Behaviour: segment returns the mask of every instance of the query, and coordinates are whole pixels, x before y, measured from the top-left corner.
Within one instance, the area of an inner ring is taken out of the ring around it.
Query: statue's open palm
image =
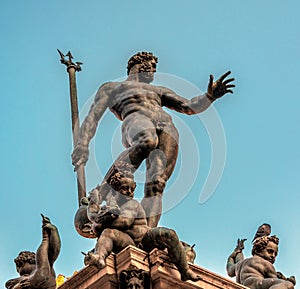
[[[226,80],[225,79],[231,72],[229,71],[224,74],[216,81],[215,82],[213,81],[214,79],[213,75],[210,75],[210,78],[207,91],[208,96],[213,100],[214,100],[223,96],[224,94],[229,93],[233,93],[232,89],[231,88],[235,87],[235,85],[231,83],[234,81],[234,78],[230,78]]]

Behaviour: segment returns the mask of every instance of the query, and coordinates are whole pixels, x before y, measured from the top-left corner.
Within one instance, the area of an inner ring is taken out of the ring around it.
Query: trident
[[[78,103],[77,98],[76,77],[76,71],[81,71],[81,67],[79,66],[83,63],[79,62],[73,63],[73,57],[70,50],[66,55],[69,59],[65,59],[65,55],[59,50],[57,49],[61,57],[60,62],[67,66],[67,71],[69,75],[70,93],[71,111],[72,125],[73,143],[73,147],[75,147],[78,138],[79,128],[79,122]],[[80,200],[86,196],[86,188],[85,175],[84,166],[83,164],[78,167],[77,172],[77,177],[78,199],[79,207],[80,205]]]

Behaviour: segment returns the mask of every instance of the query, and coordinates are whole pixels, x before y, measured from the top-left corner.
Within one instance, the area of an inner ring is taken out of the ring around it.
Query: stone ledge
[[[130,267],[136,267],[140,269],[142,269],[146,271],[149,271],[149,269],[148,254],[144,251],[136,247],[132,246],[128,246],[116,255],[116,269],[119,274],[122,270],[126,270]]]
[[[198,288],[203,289],[245,289],[247,288],[229,279],[214,273],[197,265],[189,263],[190,268],[196,273],[200,275],[203,279],[196,282],[188,281],[181,281],[180,274],[174,264],[172,264],[166,252],[161,250],[155,249],[149,254],[142,250],[133,246],[129,246],[117,254],[111,254],[106,261],[106,267],[100,270],[93,266],[88,266],[84,268],[59,287],[59,289],[119,289],[119,274],[124,270],[128,270],[134,268],[141,269],[150,273],[152,289],[166,289],[170,288],[175,289],[179,289],[183,288],[188,289],[194,289]]]
[[[97,280],[101,280],[105,277],[109,276],[116,276],[115,265],[115,254],[111,254],[106,260],[106,267],[100,270],[98,269],[94,266],[87,266],[80,270],[77,274],[73,276],[59,287],[61,289],[72,289],[70,288],[82,289],[93,288],[93,286],[92,286]],[[113,282],[117,282],[116,278],[114,277]]]
[[[196,282],[188,281],[181,281],[180,274],[177,269],[175,265],[171,263],[168,256],[166,252],[156,249],[155,249],[150,253],[149,260],[150,258],[151,278],[153,284],[153,288],[161,289],[168,288],[172,287],[173,289],[186,288],[197,288],[214,289],[218,288],[227,289],[243,289],[247,288],[231,280],[212,272],[197,265],[189,263],[189,266],[192,271],[202,277],[202,279]]]

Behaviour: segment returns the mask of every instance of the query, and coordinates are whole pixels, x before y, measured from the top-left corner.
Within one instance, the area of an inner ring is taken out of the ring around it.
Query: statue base
[[[93,266],[87,266],[60,286],[59,289],[124,289],[128,288],[161,289],[182,289],[180,288],[191,289],[201,288],[210,289],[243,289],[247,288],[228,279],[209,271],[194,264],[189,263],[190,268],[203,279],[196,282],[188,281],[181,281],[180,274],[174,264],[171,263],[166,252],[156,249],[149,254],[142,250],[132,246],[128,246],[118,254],[111,254],[106,260],[106,267],[100,270]],[[141,287],[136,286],[138,283]]]

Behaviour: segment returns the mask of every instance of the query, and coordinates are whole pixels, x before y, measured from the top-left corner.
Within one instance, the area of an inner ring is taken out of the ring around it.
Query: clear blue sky
[[[77,206],[77,189],[70,157],[72,150],[71,121],[67,73],[60,63],[57,48],[65,52],[71,49],[76,61],[83,61],[83,70],[77,76],[80,111],[101,83],[125,76],[128,57],[138,51],[151,51],[159,57],[158,73],[162,76],[160,84],[167,85],[190,99],[199,89],[205,92],[210,72],[217,77],[230,69],[236,80],[235,93],[215,102],[212,108],[200,117],[172,113],[180,132],[181,153],[176,170],[169,183],[164,199],[165,211],[161,220],[161,225],[175,229],[182,240],[196,244],[197,264],[224,276],[226,260],[239,237],[248,238],[244,255],[250,256],[253,235],[260,224],[269,222],[280,239],[279,256],[274,266],[288,276],[293,274],[300,278],[299,260],[300,180],[300,129],[299,69],[300,65],[299,0],[278,1],[203,0],[177,1],[106,1],[59,1],[7,0],[1,2],[1,95],[0,118],[1,156],[0,283],[17,276],[13,260],[21,250],[36,250],[41,240],[41,212],[50,217],[59,229],[62,241],[61,253],[55,265],[55,270],[68,276],[83,267],[83,257],[79,252],[91,249],[96,241],[82,238],[74,230],[73,219]],[[106,114],[96,137],[95,146],[97,164],[103,174],[108,169],[116,152],[121,148],[118,135],[120,123],[110,114]],[[198,203],[212,161],[216,167],[215,185],[225,159],[225,167],[217,188],[206,202]],[[87,173],[88,190],[100,182],[99,173],[88,164]],[[178,204],[173,204],[171,193],[180,195]],[[137,197],[141,196],[142,185],[138,187]],[[142,182],[143,169],[137,175]]]

